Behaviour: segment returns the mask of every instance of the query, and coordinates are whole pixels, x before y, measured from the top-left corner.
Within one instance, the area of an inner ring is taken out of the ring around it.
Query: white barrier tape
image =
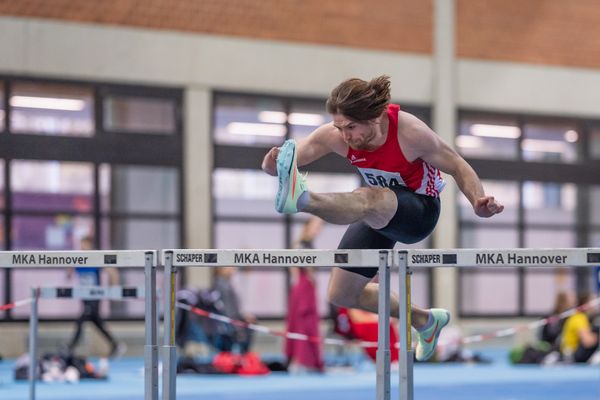
[[[221,315],[202,310],[184,303],[177,302],[177,307],[193,312],[199,315],[223,322],[249,328],[249,329],[266,334],[270,334],[294,340],[302,340],[342,346],[349,345],[357,345],[364,348],[377,347],[377,342],[355,341],[331,338],[325,338],[292,332],[279,332],[266,327],[255,324],[251,324]],[[559,320],[567,317],[573,314],[579,310],[584,310],[600,303],[600,297],[590,301],[583,306],[568,310],[558,315],[543,319],[527,324],[503,329],[485,334],[478,334],[456,340],[446,341],[439,341],[437,346],[446,346],[454,343],[467,344],[475,343],[496,338],[511,336],[517,332],[529,329],[538,328],[547,324],[553,319]],[[399,343],[395,343],[392,347],[399,348]]]
[[[21,300],[11,303],[0,306],[0,311],[3,311],[18,307],[29,304],[33,301],[33,298],[29,298]]]
[[[249,323],[248,328],[258,332],[265,333],[271,333],[271,329],[270,329],[266,327],[254,324],[250,324]]]
[[[14,302],[14,306],[17,307],[30,304],[33,300],[33,298],[28,298],[26,299]]]
[[[302,340],[307,341],[309,340],[309,336],[305,334],[296,333],[292,332],[288,332],[286,335],[287,338],[297,340]]]
[[[444,346],[457,343],[466,344],[474,343],[496,338],[510,336],[519,331],[536,329],[545,325],[553,321],[561,320],[573,315],[577,312],[586,310],[600,304],[600,297],[598,297],[581,306],[567,310],[560,314],[551,316],[546,318],[523,325],[519,325],[515,327],[500,330],[484,334],[479,334],[456,340],[446,341],[439,341],[437,346]]]

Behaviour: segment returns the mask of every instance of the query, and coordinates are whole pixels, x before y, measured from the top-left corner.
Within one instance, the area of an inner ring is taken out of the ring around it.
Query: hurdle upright
[[[390,400],[390,330],[389,326],[390,304],[390,287],[389,283],[390,271],[390,250],[258,250],[172,249],[163,251],[163,264],[165,269],[164,306],[164,344],[162,350],[163,371],[162,400],[176,400],[176,358],[175,335],[175,275],[178,267],[212,267],[227,266],[287,268],[294,267],[367,267],[378,268],[382,291],[379,298],[379,325],[377,367],[377,400]]]
[[[114,251],[92,250],[88,251],[0,251],[0,268],[70,268],[143,267],[145,271],[145,284],[144,288],[145,302],[145,400],[158,400],[158,352],[157,339],[158,335],[156,299],[156,274],[157,256],[156,251],[152,250],[126,251],[128,250]],[[30,384],[29,399],[35,399],[35,387],[37,359],[37,308],[39,298],[55,297],[70,298],[120,298],[137,297],[141,294],[136,288],[103,288],[99,287],[91,288],[79,287],[75,288],[32,288],[32,310],[29,343],[30,361],[29,380]]]
[[[506,249],[446,249],[402,250],[394,252],[394,262],[399,268],[400,278],[399,293],[400,305],[399,334],[400,352],[399,360],[400,388],[400,400],[413,400],[413,353],[411,349],[411,310],[410,279],[411,269],[424,267],[428,268],[435,267],[475,267],[479,268],[516,267],[594,267],[600,264],[600,248],[579,248],[535,249],[510,248]]]

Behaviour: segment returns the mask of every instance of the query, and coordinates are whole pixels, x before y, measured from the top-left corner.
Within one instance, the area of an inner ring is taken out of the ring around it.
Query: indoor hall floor
[[[481,365],[417,364],[415,368],[415,400],[539,400],[600,400],[600,366],[575,365],[546,367],[509,365],[505,357],[496,351],[491,353],[494,360],[492,364]],[[347,400],[375,399],[375,369],[371,364],[357,370],[333,370],[323,375],[309,375],[291,376],[280,372],[261,377],[216,376],[183,375],[177,378],[177,400],[308,400],[328,400],[336,398]],[[120,400],[143,399],[143,360],[139,358],[127,358],[111,363],[109,381],[85,381],[77,384],[57,383],[40,383],[37,387],[37,400]],[[0,362],[0,400],[19,400],[28,399],[28,382],[14,382],[13,377],[13,360]],[[398,380],[397,370],[392,371],[392,399],[398,399]]]

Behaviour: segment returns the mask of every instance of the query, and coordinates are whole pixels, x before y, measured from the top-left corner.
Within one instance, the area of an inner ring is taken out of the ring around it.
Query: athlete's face
[[[333,114],[333,125],[340,133],[343,139],[352,149],[359,150],[369,150],[373,147],[371,143],[377,135],[378,119],[366,121],[355,121],[341,114]]]

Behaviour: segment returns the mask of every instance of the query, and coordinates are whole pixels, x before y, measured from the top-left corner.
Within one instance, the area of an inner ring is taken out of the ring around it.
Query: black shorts
[[[439,217],[441,204],[440,199],[425,195],[417,194],[402,186],[394,186],[389,188],[397,195],[398,207],[395,214],[389,223],[384,228],[375,230],[362,221],[357,222],[350,225],[342,238],[338,248],[343,249],[392,249],[396,242],[410,244],[418,242],[426,238],[434,229]],[[377,268],[342,268],[370,278],[377,274]]]

